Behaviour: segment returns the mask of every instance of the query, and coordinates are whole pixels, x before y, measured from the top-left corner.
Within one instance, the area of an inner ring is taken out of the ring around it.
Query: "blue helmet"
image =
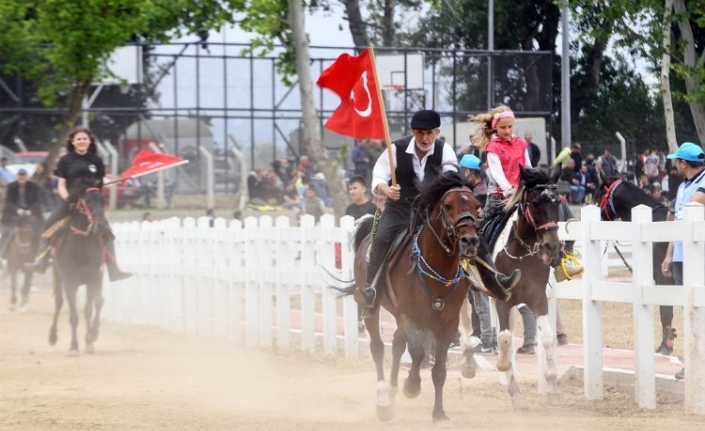
[[[463,156],[460,162],[461,167],[473,170],[481,170],[482,163],[480,159],[476,156],[471,154],[468,154]]]

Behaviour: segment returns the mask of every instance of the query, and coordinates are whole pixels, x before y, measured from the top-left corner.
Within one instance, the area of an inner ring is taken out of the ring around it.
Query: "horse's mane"
[[[469,187],[466,177],[455,171],[448,171],[442,173],[439,177],[425,184],[422,188],[420,194],[414,202],[412,231],[420,225],[427,212],[430,212],[447,191],[459,187]]]
[[[515,207],[522,200],[525,189],[526,190],[532,189],[540,185],[544,185],[549,184],[550,180],[549,176],[544,172],[538,169],[525,169],[521,179],[520,186],[512,198],[508,199],[505,204],[505,211],[509,211]]]

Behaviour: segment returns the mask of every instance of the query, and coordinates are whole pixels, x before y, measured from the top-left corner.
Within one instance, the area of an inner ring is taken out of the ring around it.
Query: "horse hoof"
[[[446,414],[442,412],[439,414],[433,414],[433,419],[434,425],[443,427],[444,428],[452,428],[453,426],[449,418],[445,415]]]
[[[562,403],[562,398],[560,393],[547,393],[546,396],[546,401],[549,406],[560,406]]]
[[[461,374],[464,378],[471,379],[475,377],[476,373],[476,368],[474,364],[472,365],[467,364],[462,366],[461,370]]]
[[[58,341],[58,337],[56,333],[51,333],[49,337],[49,345],[52,346],[56,345],[57,341]]]
[[[508,361],[503,361],[499,359],[498,360],[496,366],[497,370],[501,372],[506,372],[510,370],[511,368],[511,362],[507,360]]]
[[[388,421],[392,419],[394,415],[394,408],[391,404],[387,406],[380,406],[378,405],[376,409],[376,414],[377,418],[381,421]]]
[[[29,304],[23,304],[20,308],[19,312],[23,314],[27,313],[29,310]]]
[[[78,349],[71,349],[69,352],[69,356],[72,357],[77,357],[79,356],[79,352]]]
[[[519,396],[514,398],[513,397],[512,404],[514,411],[527,411],[529,410],[529,406],[527,402],[523,397]]]
[[[408,377],[405,381],[403,390],[405,397],[410,399],[415,398],[420,394],[421,390],[420,383],[420,378],[418,382],[413,382]]]
[[[85,352],[88,354],[93,354],[95,350],[94,351],[94,346],[91,344],[87,344],[85,347]]]

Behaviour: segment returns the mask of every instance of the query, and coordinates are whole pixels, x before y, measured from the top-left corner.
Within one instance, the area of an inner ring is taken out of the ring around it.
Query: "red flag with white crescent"
[[[166,169],[182,165],[187,163],[189,161],[173,155],[161,153],[156,153],[147,149],[141,151],[136,155],[132,166],[120,174],[120,180],[137,177],[157,172]]]
[[[340,55],[333,64],[323,71],[317,82],[318,86],[332,90],[340,97],[341,101],[338,107],[327,121],[325,127],[337,133],[359,139],[385,139],[385,134],[383,120],[383,112],[376,83],[376,73],[371,56],[371,49],[367,48],[358,57],[347,54]]]

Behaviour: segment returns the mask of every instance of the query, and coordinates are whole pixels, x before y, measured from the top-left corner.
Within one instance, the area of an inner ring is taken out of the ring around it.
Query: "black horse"
[[[21,296],[20,311],[26,311],[29,304],[29,296],[33,275],[33,271],[26,268],[25,264],[33,261],[35,257],[37,246],[36,236],[35,232],[36,226],[34,216],[24,215],[14,217],[14,228],[10,237],[5,254],[7,261],[7,272],[10,279],[11,291],[11,297],[10,310],[13,311],[17,303],[17,277],[19,272],[22,272],[24,276],[21,291]]]
[[[100,313],[104,300],[102,296],[102,265],[108,256],[106,249],[106,234],[109,230],[104,214],[104,205],[101,190],[97,188],[88,188],[70,210],[70,220],[68,228],[55,244],[56,254],[53,267],[54,271],[55,312],[48,342],[53,346],[57,341],[57,321],[63,302],[63,292],[68,300],[70,311],[70,321],[72,328],[72,337],[70,355],[78,356],[78,343],[76,335],[78,320],[76,293],[80,285],[85,285],[87,290],[85,309],[86,333],[86,353],[92,353],[94,349],[93,344],[98,338],[100,323]]]
[[[600,172],[602,184],[598,190],[596,199],[599,203],[601,218],[607,221],[619,219],[627,222],[631,221],[631,209],[639,205],[645,205],[652,208],[652,220],[656,222],[667,221],[670,212],[668,208],[634,184],[619,178],[607,178]],[[660,306],[660,315],[662,326],[662,342],[656,352],[670,356],[673,350],[673,340],[676,335],[675,328],[672,328],[673,312],[673,306]],[[653,266],[652,271],[654,282],[658,285],[673,285],[673,278],[664,276],[660,269],[668,248],[668,243],[661,242],[653,244]]]

